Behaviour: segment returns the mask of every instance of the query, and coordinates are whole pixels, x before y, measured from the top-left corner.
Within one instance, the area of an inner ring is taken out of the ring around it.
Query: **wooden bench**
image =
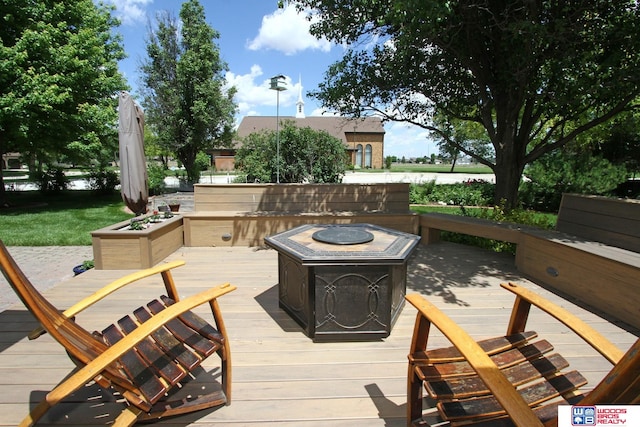
[[[422,214],[420,218],[422,244],[439,242],[442,230],[509,242],[517,244],[515,262],[518,269],[533,281],[550,287],[608,317],[625,322],[635,328],[640,328],[640,236],[640,201],[564,193],[559,211],[556,230],[545,230],[524,225],[449,214],[434,213]]]
[[[490,239],[504,241],[517,244],[520,243],[521,233],[522,230],[532,228],[522,224],[506,222],[499,222],[486,219],[459,215],[440,213],[427,213],[420,216],[421,238],[422,244],[430,244],[439,242],[441,239],[441,231],[446,231],[465,234]]]
[[[342,224],[359,223],[369,223],[418,235],[419,227],[419,216],[409,210],[409,183],[390,183],[386,184],[200,184],[194,185],[194,212],[184,213],[184,236],[185,246],[201,247],[206,246],[263,246],[265,237],[308,223]]]
[[[640,201],[571,194],[564,194],[559,212],[556,231],[529,230],[523,231],[516,257],[518,269],[537,283],[544,284],[578,300],[615,319],[621,320],[636,328],[640,327]]]

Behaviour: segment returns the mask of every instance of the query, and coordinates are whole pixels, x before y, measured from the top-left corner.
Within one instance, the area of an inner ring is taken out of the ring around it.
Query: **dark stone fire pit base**
[[[305,333],[315,341],[340,340],[372,340],[387,337],[404,305],[407,261],[419,240],[418,236],[368,224],[326,225],[308,224],[265,238],[265,243],[279,252],[279,306],[301,325]],[[370,233],[374,238],[364,243],[326,243],[313,238],[315,232],[323,236],[330,235],[363,236]]]

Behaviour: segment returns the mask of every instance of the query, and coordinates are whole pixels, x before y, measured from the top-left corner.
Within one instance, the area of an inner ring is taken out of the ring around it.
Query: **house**
[[[20,153],[2,153],[2,169],[4,170],[15,169],[19,169],[23,166],[20,159]]]
[[[351,165],[356,169],[363,168],[382,169],[384,164],[384,139],[385,131],[381,119],[377,117],[349,118],[334,116],[316,116],[306,117],[304,113],[304,104],[300,90],[299,100],[296,104],[296,116],[244,116],[237,130],[237,141],[233,141],[235,148],[239,147],[243,138],[252,133],[267,130],[276,131],[278,119],[280,124],[289,121],[293,121],[295,125],[302,128],[307,127],[326,132],[342,141],[349,156]],[[235,149],[219,149],[212,153],[214,164],[217,170],[233,170],[233,158],[235,154]]]

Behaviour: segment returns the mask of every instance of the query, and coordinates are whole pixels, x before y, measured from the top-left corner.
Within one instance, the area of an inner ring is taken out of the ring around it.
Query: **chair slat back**
[[[90,333],[80,326],[72,319],[67,318],[37,290],[25,275],[8,251],[4,243],[0,240],[0,269],[10,285],[27,308],[47,332],[63,346],[72,357],[85,364],[103,352],[108,347],[98,340]]]

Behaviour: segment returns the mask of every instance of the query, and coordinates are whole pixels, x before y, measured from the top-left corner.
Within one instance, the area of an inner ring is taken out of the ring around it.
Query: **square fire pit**
[[[265,238],[265,243],[278,251],[279,275],[279,306],[302,326],[306,334],[315,341],[330,340],[369,340],[387,337],[404,305],[407,261],[419,240],[419,236],[368,224],[329,225],[319,224],[308,224]]]

